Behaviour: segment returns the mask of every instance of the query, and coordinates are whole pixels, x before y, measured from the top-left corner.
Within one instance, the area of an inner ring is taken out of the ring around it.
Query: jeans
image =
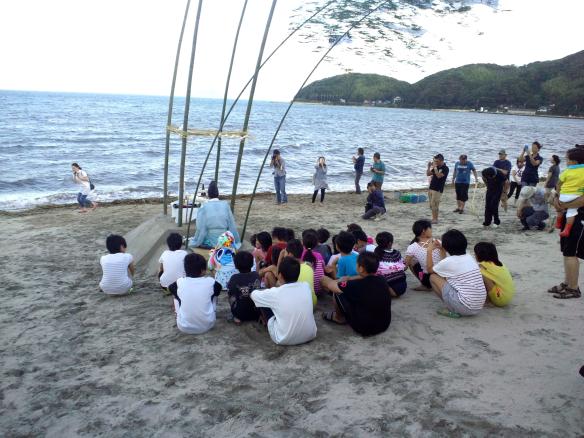
[[[536,227],[539,229],[544,229],[545,225],[544,221],[549,218],[549,214],[544,211],[536,211],[531,207],[525,207],[522,211],[522,215],[521,222],[524,226],[529,227]]]
[[[355,174],[355,189],[357,194],[360,194],[361,192],[360,184],[360,179],[363,174],[363,171],[356,171]]]
[[[321,204],[324,200],[325,194],[325,188],[321,188],[320,191],[321,193],[320,200]],[[316,199],[317,193],[318,195],[318,190],[315,190],[312,197],[312,203],[314,203]]]
[[[284,175],[282,176],[274,176],[274,183],[276,194],[277,203],[286,203],[287,201],[287,195],[285,189],[285,184],[286,176]]]
[[[376,206],[371,207],[373,208],[368,209],[362,217],[362,219],[369,219],[379,214],[382,214],[386,212],[384,208]]]
[[[88,206],[90,204],[88,200],[87,202],[87,196],[89,195],[85,195],[80,192],[79,192],[77,196],[77,201],[82,208],[84,208]]]

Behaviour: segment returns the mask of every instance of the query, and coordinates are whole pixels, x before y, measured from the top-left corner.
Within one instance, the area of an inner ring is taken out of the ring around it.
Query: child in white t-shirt
[[[467,240],[462,232],[452,229],[443,234],[441,243],[435,239],[427,245],[427,266],[433,291],[442,299],[447,309],[438,311],[442,315],[457,318],[461,316],[470,316],[478,314],[483,307],[487,294],[479,265],[473,257],[466,253],[467,245]],[[439,249],[443,256],[449,255],[434,265],[432,253],[435,249]]]
[[[159,261],[160,265],[159,274],[158,273],[161,287],[176,297],[177,287],[176,281],[180,278],[185,276],[184,263],[184,259],[187,254],[187,251],[181,249],[182,243],[182,236],[177,233],[171,233],[167,239],[167,244],[169,249],[164,251],[160,257]]]
[[[118,235],[109,235],[106,240],[106,244],[109,254],[101,257],[100,262],[103,274],[99,286],[104,293],[114,295],[120,295],[132,292],[132,277],[135,271],[132,254],[126,253],[127,244],[124,238]]]
[[[179,278],[177,281],[177,295],[174,301],[175,306],[177,326],[180,331],[190,334],[201,334],[207,332],[214,326],[216,318],[216,298],[222,290],[222,286],[211,277],[205,277],[207,263],[204,257],[196,253],[192,253],[185,256],[184,261],[184,266],[186,277]]]

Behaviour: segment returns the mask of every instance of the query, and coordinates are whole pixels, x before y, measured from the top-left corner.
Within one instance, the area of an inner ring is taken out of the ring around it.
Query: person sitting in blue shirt
[[[361,217],[364,219],[370,219],[376,216],[380,217],[382,215],[386,213],[386,210],[383,193],[380,189],[376,187],[375,183],[371,182],[367,184],[367,189],[369,193],[367,198],[367,202],[365,208],[365,214]]]
[[[218,200],[219,193],[216,181],[211,181],[208,188],[208,193],[209,201],[202,206],[197,212],[196,225],[196,232],[193,238],[190,239],[189,246],[211,249],[217,244],[217,238],[227,231],[231,232],[235,239],[235,248],[239,248],[241,243],[234,217],[227,201]]]

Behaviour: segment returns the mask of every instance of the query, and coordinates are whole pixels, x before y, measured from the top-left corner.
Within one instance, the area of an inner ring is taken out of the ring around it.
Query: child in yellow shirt
[[[558,184],[559,200],[562,202],[569,202],[583,195],[584,193],[584,148],[572,148],[566,152],[567,168],[560,174]],[[561,228],[564,217],[566,217],[566,223],[563,230],[560,234],[561,238],[569,236],[577,213],[577,208],[571,208],[566,211],[558,211],[558,216],[556,222],[556,228]]]
[[[475,256],[479,265],[480,269],[487,292],[487,301],[491,301],[495,306],[500,307],[508,305],[514,296],[515,290],[514,282],[508,269],[500,262],[495,244],[488,242],[478,242],[474,248]]]

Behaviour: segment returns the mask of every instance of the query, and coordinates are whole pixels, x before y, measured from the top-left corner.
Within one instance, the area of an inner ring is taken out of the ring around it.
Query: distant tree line
[[[584,50],[559,60],[532,63],[521,67],[486,64],[473,64],[443,71],[427,77],[413,84],[376,74],[349,73],[317,81],[303,88],[296,97],[303,101],[355,104],[363,104],[365,101],[404,107],[425,108],[477,109],[481,107],[493,109],[506,107],[510,108],[533,109],[545,108],[548,113],[560,115],[584,115]],[[398,95],[402,99],[396,104],[394,100]]]

